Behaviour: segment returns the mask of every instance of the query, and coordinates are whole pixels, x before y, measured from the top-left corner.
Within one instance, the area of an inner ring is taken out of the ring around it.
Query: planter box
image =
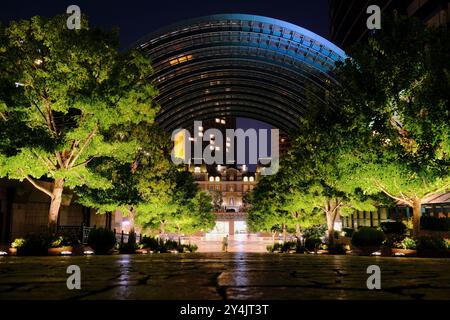
[[[71,247],[63,247],[59,248],[49,248],[48,251],[48,255],[51,256],[59,256],[61,255],[63,251],[71,251],[72,253],[73,248]]]
[[[375,246],[371,247],[356,247],[352,249],[352,253],[361,256],[370,256],[371,254],[380,250],[380,247],[376,247]]]
[[[390,247],[382,246],[381,249],[381,256],[386,257],[391,257],[393,254],[393,249]]]
[[[401,254],[407,257],[413,257],[417,256],[417,250],[409,249],[392,249],[392,253],[393,255],[397,254]]]
[[[17,255],[17,248],[9,248],[8,251],[9,255],[13,255],[13,256]]]

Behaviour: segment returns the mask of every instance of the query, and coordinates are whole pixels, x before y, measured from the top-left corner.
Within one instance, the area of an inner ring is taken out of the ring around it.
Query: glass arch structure
[[[332,71],[336,62],[345,59],[345,53],[332,43],[310,31],[284,21],[261,16],[241,14],[219,14],[192,19],[171,25],[145,37],[136,46],[145,52],[152,61],[154,72],[151,77],[159,91],[156,102],[162,107],[156,119],[162,127],[170,131],[181,127],[185,128],[194,125],[192,121],[228,117],[245,117],[263,121],[283,130],[288,131],[298,125],[298,119],[319,103],[325,103],[330,86],[337,84]]]

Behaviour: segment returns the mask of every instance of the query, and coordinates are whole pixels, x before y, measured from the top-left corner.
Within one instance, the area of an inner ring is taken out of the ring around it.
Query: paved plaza
[[[203,254],[171,254],[59,257],[0,257],[0,300],[11,299],[207,299],[215,300],[236,299],[242,300],[251,299],[302,299],[450,299],[450,259],[391,258],[346,256],[320,256],[289,254],[270,254],[207,253]],[[368,290],[366,285],[368,265],[379,265],[382,273],[381,280],[382,290]],[[69,265],[78,265],[81,269],[81,290],[68,290],[66,286],[67,275],[66,270]]]

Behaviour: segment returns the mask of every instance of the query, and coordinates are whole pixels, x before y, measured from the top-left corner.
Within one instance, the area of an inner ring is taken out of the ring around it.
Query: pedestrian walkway
[[[291,254],[259,254],[210,253],[206,254],[162,254],[71,257],[0,257],[0,300],[11,299],[147,299],[207,300],[287,299],[294,300],[325,299],[329,300],[374,299],[392,300],[401,299],[441,299],[450,300],[450,286],[449,259],[392,258],[345,256],[322,256]],[[368,290],[367,285],[367,267],[375,264],[381,268],[381,290]],[[67,267],[71,265],[78,265],[81,270],[81,290],[68,290],[66,284],[68,275]]]

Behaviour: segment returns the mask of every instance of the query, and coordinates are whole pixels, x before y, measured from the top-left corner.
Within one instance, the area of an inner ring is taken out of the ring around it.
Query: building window
[[[194,170],[195,173],[200,173],[200,167],[195,167]]]
[[[246,176],[244,176],[243,180],[244,182],[248,182],[248,177]]]
[[[210,182],[214,182],[214,177],[211,176],[209,179]]]
[[[220,191],[220,186],[218,184],[216,187],[216,191]]]
[[[250,182],[254,182],[254,178],[252,175],[249,179]]]
[[[220,182],[220,177],[217,176],[215,179],[216,182]]]

